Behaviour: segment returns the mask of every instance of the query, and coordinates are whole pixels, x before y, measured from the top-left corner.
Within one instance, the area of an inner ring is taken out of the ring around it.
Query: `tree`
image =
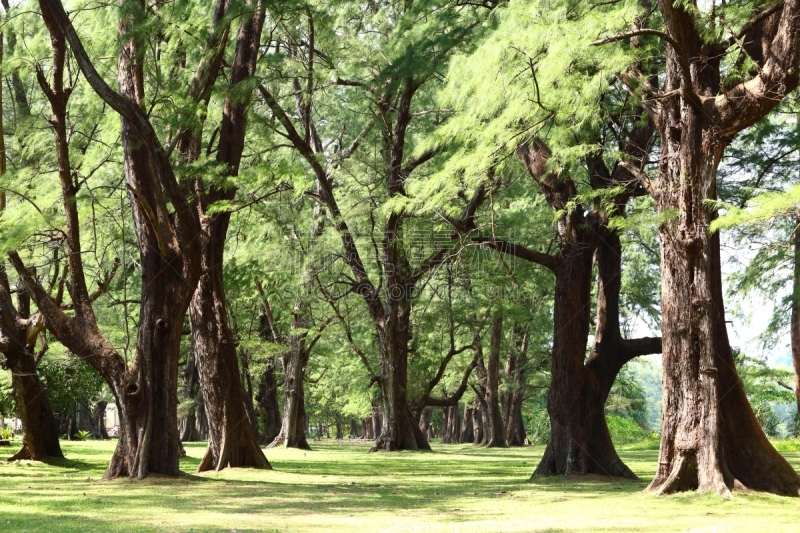
[[[176,389],[180,341],[183,321],[200,272],[198,245],[194,239],[200,229],[197,216],[188,203],[150,121],[144,111],[142,35],[132,31],[143,13],[139,1],[126,1],[121,4],[119,31],[123,43],[118,62],[119,94],[111,89],[96,70],[61,3],[55,0],[41,0],[39,5],[52,42],[54,57],[52,85],[44,90],[51,102],[64,100],[69,91],[63,86],[62,71],[67,42],[84,77],[97,95],[121,116],[125,174],[139,247],[142,273],[140,322],[134,362],[130,367],[99,328],[85,278],[81,253],[79,220],[75,197],[77,186],[73,180],[64,125],[57,113],[54,120],[59,175],[67,224],[68,263],[71,280],[70,290],[74,316],[68,316],[28,272],[20,256],[14,251],[9,257],[20,278],[45,319],[48,328],[59,341],[98,370],[110,386],[120,413],[120,438],[106,473],[107,478],[126,476],[140,479],[153,472],[176,476],[179,472],[180,444],[178,436]]]
[[[36,342],[43,329],[43,321],[41,315],[30,313],[30,299],[24,290],[18,291],[19,307],[14,306],[11,297],[11,291],[4,265],[0,265],[0,351],[3,355],[2,367],[11,371],[12,384],[18,412],[24,428],[23,447],[11,459],[27,459],[39,461],[49,458],[59,458],[63,456],[59,442],[58,428],[48,394],[38,374],[37,367],[46,350],[46,345],[37,353],[33,352]]]
[[[661,141],[657,181],[639,172],[665,221],[660,226],[663,330],[664,404],[659,469],[649,488],[659,494],[692,488],[728,496],[735,486],[786,494],[798,495],[800,476],[771,445],[758,424],[738,376],[726,332],[718,235],[708,232],[717,212],[705,204],[717,198],[717,170],[726,147],[737,134],[764,117],[798,85],[800,62],[797,27],[800,3],[791,0],[760,10],[753,4],[750,18],[735,32],[729,30],[734,12],[727,7],[706,16],[696,5],[661,1],[657,5],[664,29],[652,26],[653,20],[636,19],[632,31],[599,40],[597,44],[654,34],[665,44],[666,62],[663,68],[637,65],[622,76],[633,90],[641,91],[643,104],[652,118]],[[723,77],[725,52],[738,48],[742,58],[753,60],[740,79]],[[654,72],[664,84],[657,88]],[[718,16],[725,24],[713,22]],[[709,31],[700,30],[708,22]]]
[[[236,346],[229,318],[223,282],[223,264],[224,245],[230,220],[230,212],[226,209],[214,211],[217,202],[232,201],[236,189],[223,179],[238,175],[244,145],[250,92],[244,97],[239,94],[242,84],[254,75],[265,17],[264,1],[248,1],[239,28],[234,56],[230,66],[229,88],[224,103],[215,160],[222,166],[220,183],[194,176],[194,189],[197,196],[196,209],[200,217],[201,275],[189,308],[198,374],[209,424],[209,444],[206,454],[198,467],[199,471],[245,466],[269,468],[269,463],[259,446],[251,424],[244,423],[247,417],[243,384],[240,378]],[[212,58],[200,64],[189,91],[195,99],[207,106],[211,88],[221,66],[228,32],[229,1],[218,0],[207,46]],[[192,124],[180,134],[178,145],[186,165],[196,164],[202,153],[202,127],[207,111],[201,109],[199,124]]]

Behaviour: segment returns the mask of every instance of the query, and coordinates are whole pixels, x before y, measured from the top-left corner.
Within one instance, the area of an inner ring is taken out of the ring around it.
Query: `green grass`
[[[367,454],[368,444],[314,442],[315,451],[267,450],[274,471],[228,470],[220,473],[194,474],[205,446],[191,443],[181,468],[188,474],[178,479],[152,478],[142,482],[100,480],[115,443],[90,441],[63,444],[67,460],[51,465],[28,462],[0,463],[0,531],[25,532],[262,532],[315,531],[368,532],[425,531],[448,532],[664,531],[726,532],[731,531],[797,531],[800,523],[800,499],[740,492],[729,502],[712,495],[684,494],[660,498],[643,492],[658,459],[652,446],[622,446],[622,457],[643,480],[639,482],[608,481],[597,478],[573,480],[558,478],[528,482],[543,447],[488,450],[465,445],[435,445],[432,453]],[[796,468],[800,465],[800,448],[795,441],[781,441],[778,445]]]

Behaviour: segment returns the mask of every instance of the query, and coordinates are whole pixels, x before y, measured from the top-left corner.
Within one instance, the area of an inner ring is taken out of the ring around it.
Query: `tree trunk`
[[[505,422],[505,429],[506,439],[509,446],[524,446],[527,440],[522,415],[522,407],[526,385],[527,355],[528,332],[516,325],[513,330],[517,340],[514,351],[509,352],[505,368],[506,384],[506,392],[502,395],[503,414]]]
[[[796,399],[796,411],[793,432],[796,437],[800,437],[800,232],[796,227],[794,232],[793,267],[793,290],[791,312],[791,323],[790,330],[791,348],[794,371],[794,387]],[[800,216],[795,221],[796,225],[800,225]]]
[[[6,362],[5,367],[12,372],[12,384],[16,401],[18,414],[24,429],[22,449],[13,456],[12,460],[26,459],[40,461],[50,458],[62,458],[63,454],[59,442],[58,425],[54,416],[47,393],[38,376],[33,354],[27,353],[13,354],[10,352],[6,354]]]
[[[458,443],[472,443],[474,440],[474,424],[473,417],[474,409],[467,404],[465,404],[462,427],[459,436]]]
[[[381,431],[371,451],[418,450],[430,450],[430,446],[411,410],[407,394],[408,380],[408,348],[410,337],[410,288],[398,289],[397,297],[388,299],[388,316],[384,326],[376,327],[381,351],[381,374],[379,382],[381,393],[381,414],[382,418]]]
[[[227,313],[222,276],[222,268],[224,240],[211,242],[213,237],[226,234],[224,229],[211,230],[209,226],[216,225],[221,221],[205,219],[203,224],[206,237],[201,239],[203,243],[203,272],[189,307],[189,314],[192,326],[193,347],[197,363],[198,375],[209,425],[208,448],[198,468],[199,472],[235,467],[271,468],[257,441],[246,409],[244,391],[239,372],[236,348]]]
[[[258,404],[258,410],[263,428],[262,442],[268,444],[274,441],[280,433],[282,421],[278,401],[278,383],[275,377],[275,368],[276,362],[273,357],[267,364],[267,366],[259,379],[258,392],[256,396],[256,400]]]
[[[335,437],[336,440],[343,440],[344,436],[343,431],[342,417],[340,413],[336,412],[335,415],[336,434]]]
[[[0,265],[0,351],[4,357],[1,363],[3,367],[11,372],[12,386],[17,408],[17,412],[24,429],[23,446],[11,459],[27,459],[41,461],[51,457],[59,458],[63,457],[59,441],[59,428],[50,403],[48,395],[37,373],[37,360],[32,350],[36,342],[34,334],[29,339],[30,307],[30,299],[22,284],[17,287],[19,303],[18,310],[14,307],[4,265]]]
[[[484,438],[484,422],[483,407],[479,405],[473,408],[472,414],[473,442],[474,445],[482,445]]]
[[[458,404],[449,406],[443,408],[443,422],[440,443],[445,444],[455,444],[460,442],[461,427],[460,412]]]
[[[659,213],[676,212],[678,216],[660,226],[663,329],[663,386],[662,437],[658,470],[649,488],[658,493],[697,489],[729,496],[734,486],[796,496],[800,488],[800,478],[788,462],[772,447],[754,415],[736,371],[726,331],[719,251],[719,234],[709,235],[708,227],[715,215],[703,202],[716,199],[716,174],[724,146],[706,143],[706,130],[712,126],[704,124],[703,116],[690,108],[678,109],[674,105],[673,114],[662,117],[661,189],[657,199]]]
[[[179,431],[181,442],[192,442],[206,439],[200,437],[198,429],[198,413],[199,405],[203,400],[197,397],[200,395],[199,388],[199,378],[196,367],[194,354],[192,352],[187,359],[186,366],[183,372],[182,378],[183,382],[183,395],[186,400],[193,400],[185,416],[180,422]]]
[[[93,438],[104,440],[110,439],[106,429],[104,417],[105,417],[105,412],[108,402],[104,401],[100,401],[93,407],[91,417],[92,425],[92,429],[91,433]]]
[[[223,280],[224,246],[230,219],[230,211],[208,214],[208,207],[219,201],[231,201],[236,193],[234,187],[222,188],[207,183],[199,185],[197,205],[201,226],[200,239],[202,263],[202,273],[189,309],[198,370],[209,423],[209,447],[197,471],[243,466],[261,468],[271,468],[258,443],[245,403],[244,389],[239,370],[235,343],[228,313]],[[237,176],[244,145],[249,98],[227,96],[225,100],[220,128],[217,161],[225,165],[225,175]],[[264,7],[260,0],[248,2],[255,9],[240,24],[235,55],[231,63],[229,87],[236,87],[254,74],[264,17]]]
[[[486,386],[486,434],[483,440],[487,447],[506,447],[506,436],[500,408],[499,385],[499,377],[500,355],[502,339],[502,315],[497,311],[492,321],[491,330],[490,347],[487,367]]]
[[[356,420],[350,416],[349,421],[349,431],[348,438],[350,439],[354,439],[358,438],[358,428]]]
[[[269,446],[270,448],[282,445],[286,448],[297,448],[311,450],[306,437],[306,416],[304,396],[305,367],[308,361],[309,355],[305,341],[306,333],[291,334],[288,348],[282,357],[284,372],[284,405],[282,423],[279,434]],[[304,319],[296,318],[292,330],[305,329],[309,326]]]

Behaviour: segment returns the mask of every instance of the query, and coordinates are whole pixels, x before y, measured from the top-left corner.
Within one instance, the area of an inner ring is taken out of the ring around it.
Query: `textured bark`
[[[408,370],[408,349],[410,337],[410,305],[409,296],[414,287],[402,286],[398,290],[398,297],[390,299],[387,306],[388,316],[386,322],[376,324],[381,354],[381,374],[379,382],[381,394],[381,430],[371,451],[418,450],[430,450],[430,444],[420,428],[412,412],[407,394]],[[400,243],[394,241],[391,246],[391,254],[399,254]],[[405,262],[401,258],[394,261]]]
[[[486,371],[486,385],[485,408],[486,418],[485,433],[483,441],[487,447],[502,447],[507,446],[505,426],[502,419],[500,404],[499,381],[500,353],[503,333],[502,324],[502,315],[496,312],[491,325],[490,347]]]
[[[143,478],[152,472],[170,475],[179,474],[180,445],[177,430],[177,388],[179,348],[183,320],[199,274],[198,249],[194,241],[200,227],[175,177],[172,167],[142,106],[144,101],[143,54],[133,35],[135,22],[144,13],[142,3],[135,0],[121,0],[119,28],[121,43],[118,65],[119,94],[112,90],[95,69],[61,3],[56,0],[40,0],[39,5],[50,35],[54,53],[51,85],[44,82],[42,72],[36,74],[53,108],[53,125],[66,221],[66,233],[74,317],[66,315],[26,270],[19,256],[13,253],[8,256],[46,320],[47,326],[63,344],[98,370],[110,385],[120,416],[120,434],[116,449],[106,472],[106,478],[125,476]],[[138,333],[134,356],[130,367],[99,329],[91,304],[82,264],[76,203],[77,184],[73,180],[63,118],[68,93],[63,86],[64,42],[69,42],[74,57],[85,79],[96,93],[122,117],[121,135],[124,155],[124,168],[139,250],[142,283]]]
[[[29,298],[22,285],[18,287],[18,297],[20,304],[15,307],[11,298],[11,293],[4,265],[0,265],[0,352],[3,356],[0,365],[11,372],[13,390],[18,414],[24,429],[23,446],[11,459],[27,459],[39,461],[63,457],[59,442],[58,425],[51,406],[48,395],[37,373],[37,357],[33,352],[41,321],[35,318],[31,321]]]
[[[281,429],[278,435],[268,447],[275,447],[281,445],[287,448],[311,449],[306,437],[306,417],[304,392],[305,370],[310,354],[305,340],[306,336],[305,332],[290,335],[288,348],[282,357],[284,372],[284,405]],[[292,326],[293,331],[305,329],[309,324],[302,319],[296,318]]]
[[[660,351],[660,339],[622,340],[618,323],[618,307],[621,252],[616,235],[608,229],[603,209],[596,203],[592,209],[584,211],[584,207],[568,210],[558,220],[559,251],[555,256],[539,253],[511,243],[485,239],[496,249],[537,263],[550,269],[555,275],[556,294],[554,299],[553,346],[551,365],[551,383],[547,403],[551,429],[547,447],[534,475],[562,475],[596,473],[611,476],[636,477],[621,462],[610,441],[603,413],[603,404],[621,366],[633,356]],[[535,139],[527,145],[519,146],[517,153],[553,208],[562,212],[576,199],[577,188],[571,177],[551,174],[547,167],[550,150],[539,140]],[[624,204],[636,192],[627,165],[617,165],[613,173],[606,168],[602,157],[590,155],[587,159],[592,187],[598,189],[623,183],[625,190],[614,199],[620,214],[624,213]],[[593,256],[598,247],[605,249],[602,256],[611,266],[601,267],[601,281],[598,299],[598,326],[593,358],[583,364],[590,326],[590,308]],[[634,128],[625,150],[642,163],[652,132],[652,123]],[[598,382],[597,373],[608,379],[602,383]],[[607,244],[616,238],[616,248]]]
[[[800,69],[799,29],[800,1],[786,0],[767,25],[763,20],[743,36],[743,40],[758,39],[766,53],[757,55],[758,75],[725,91],[720,64],[724,43],[709,43],[698,31],[693,15],[683,6],[662,0],[659,4],[666,34],[672,40],[667,51],[663,91],[679,90],[679,96],[654,103],[650,110],[661,139],[658,183],[650,185],[660,213],[666,216],[660,227],[663,329],[663,389],[662,436],[658,469],[649,489],[661,493],[695,489],[729,496],[734,486],[798,496],[800,478],[786,460],[773,448],[757,422],[736,371],[726,331],[718,234],[710,235],[708,229],[717,214],[705,204],[716,199],[716,173],[725,148],[737,133],[763,117],[797,86]]]
[[[200,238],[202,263],[202,272],[189,309],[192,326],[193,341],[201,387],[209,423],[209,440],[206,454],[198,467],[198,471],[236,467],[271,468],[260,447],[247,410],[244,389],[239,370],[236,344],[229,318],[223,280],[224,246],[230,221],[230,212],[207,214],[208,207],[216,202],[233,200],[235,193],[234,187],[222,189],[198,179],[196,185],[198,214],[201,226]],[[237,176],[244,146],[247,110],[250,99],[237,94],[226,96],[219,132],[217,161],[225,165],[225,175]],[[264,4],[259,0],[250,0],[247,5],[253,11],[241,20],[235,53],[230,70],[229,87],[234,88],[254,74],[264,17]],[[199,131],[186,133],[185,152],[190,163],[194,160],[195,147],[199,141]],[[196,78],[205,78],[212,84],[221,60],[210,64],[208,73],[199,74]],[[225,8],[220,8],[219,19],[223,18]]]

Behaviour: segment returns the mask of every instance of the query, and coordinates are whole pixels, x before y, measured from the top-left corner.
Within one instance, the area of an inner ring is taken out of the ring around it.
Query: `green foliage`
[[[100,395],[103,388],[104,382],[100,375],[85,362],[64,352],[58,353],[51,349],[50,353],[40,362],[38,369],[40,377],[48,393],[53,410],[57,415],[68,416],[72,414],[77,406],[89,406]]]
[[[658,435],[644,428],[634,420],[630,418],[607,414],[606,419],[611,437],[613,442],[616,446],[621,445],[635,443],[642,443],[658,441]]]
[[[741,381],[754,412],[765,433],[770,436],[779,436],[784,435],[793,430],[793,421],[782,420],[775,408],[781,404],[794,403],[796,398],[792,389],[787,383],[794,377],[790,371],[771,367],[764,361],[760,359],[749,357],[739,350],[734,350],[734,358]]]

